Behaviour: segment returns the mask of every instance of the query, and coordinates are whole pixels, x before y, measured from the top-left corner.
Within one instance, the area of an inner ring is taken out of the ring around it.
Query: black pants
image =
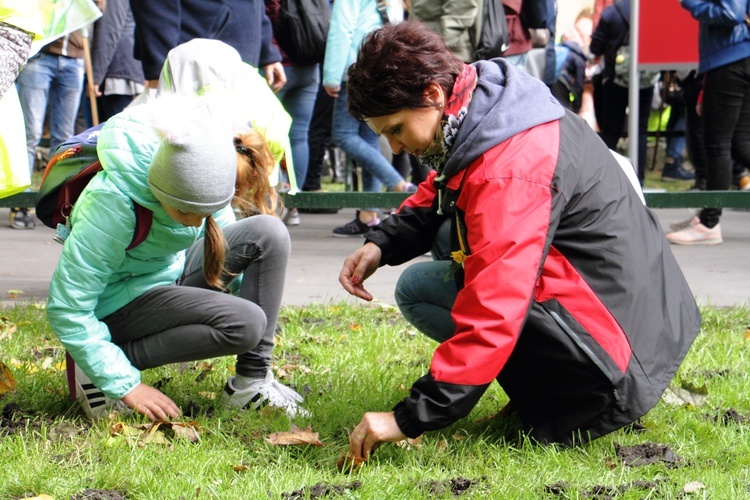
[[[708,162],[707,177],[707,190],[728,190],[732,180],[732,159],[744,165],[750,164],[750,57],[742,60],[708,71],[705,79],[703,105],[704,143]],[[701,211],[700,219],[702,224],[710,228],[718,224],[722,212],[721,208],[706,208]]]
[[[626,123],[629,88],[622,87],[609,80],[595,87],[595,113],[600,130],[599,135],[610,149],[615,150],[619,139],[623,134]],[[653,93],[653,86],[639,91],[638,128],[638,177],[641,184],[643,184],[647,159],[647,131]]]

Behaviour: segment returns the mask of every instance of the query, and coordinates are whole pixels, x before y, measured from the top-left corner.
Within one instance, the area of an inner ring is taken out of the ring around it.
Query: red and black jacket
[[[398,265],[428,251],[445,218],[452,219],[452,250],[459,250],[459,238],[464,240],[467,256],[457,277],[459,290],[452,312],[456,335],[436,348],[429,372],[413,385],[410,396],[395,408],[396,422],[408,437],[444,427],[469,413],[491,382],[497,379],[518,409],[522,420],[540,441],[571,443],[576,432],[580,442],[597,437],[636,420],[656,404],[677,369],[700,328],[700,316],[693,297],[653,213],[644,204],[610,151],[585,122],[571,113],[515,131],[512,127],[529,121],[528,111],[546,106],[548,92],[501,60],[476,62],[480,81],[452,150],[443,186],[433,174],[402,207],[365,236],[382,249],[381,265]],[[590,397],[599,407],[595,418],[572,411],[565,414],[548,407],[542,395],[568,392],[579,368],[594,369],[602,382]],[[444,189],[441,215],[438,210],[438,189]]]

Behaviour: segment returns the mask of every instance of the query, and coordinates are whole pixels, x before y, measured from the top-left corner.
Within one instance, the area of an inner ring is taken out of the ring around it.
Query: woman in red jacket
[[[362,283],[382,265],[399,265],[430,250],[444,222],[449,221],[451,259],[412,264],[398,279],[396,301],[407,320],[439,343],[428,373],[414,383],[410,394],[390,412],[366,413],[351,435],[351,454],[365,458],[378,442],[395,441],[445,427],[468,414],[494,379],[502,385],[527,434],[541,442],[580,443],[603,435],[638,419],[657,403],[700,328],[700,315],[692,295],[654,216],[610,151],[582,119],[562,109],[544,84],[499,59],[466,65],[449,52],[443,40],[419,23],[407,22],[379,28],[365,39],[356,63],[348,70],[349,111],[388,139],[395,153],[406,150],[436,169],[400,209],[365,235],[367,242],[345,260],[339,279],[346,291],[367,301],[372,299]]]

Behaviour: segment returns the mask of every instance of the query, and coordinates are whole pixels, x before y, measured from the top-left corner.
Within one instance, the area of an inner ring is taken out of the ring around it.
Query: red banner
[[[639,31],[638,54],[639,64],[642,69],[654,69],[661,70],[698,68],[698,21],[692,18],[689,12],[682,7],[677,0],[639,0]]]

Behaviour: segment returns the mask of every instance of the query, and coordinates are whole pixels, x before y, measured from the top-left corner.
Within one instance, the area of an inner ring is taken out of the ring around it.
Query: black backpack
[[[281,0],[274,37],[280,47],[293,62],[306,64],[323,62],[331,12],[328,0]]]
[[[501,0],[485,0],[483,6],[481,25],[481,29],[478,39],[475,43],[475,51],[474,56],[476,60],[487,60],[502,56],[509,44],[509,37],[507,21],[503,5]]]

